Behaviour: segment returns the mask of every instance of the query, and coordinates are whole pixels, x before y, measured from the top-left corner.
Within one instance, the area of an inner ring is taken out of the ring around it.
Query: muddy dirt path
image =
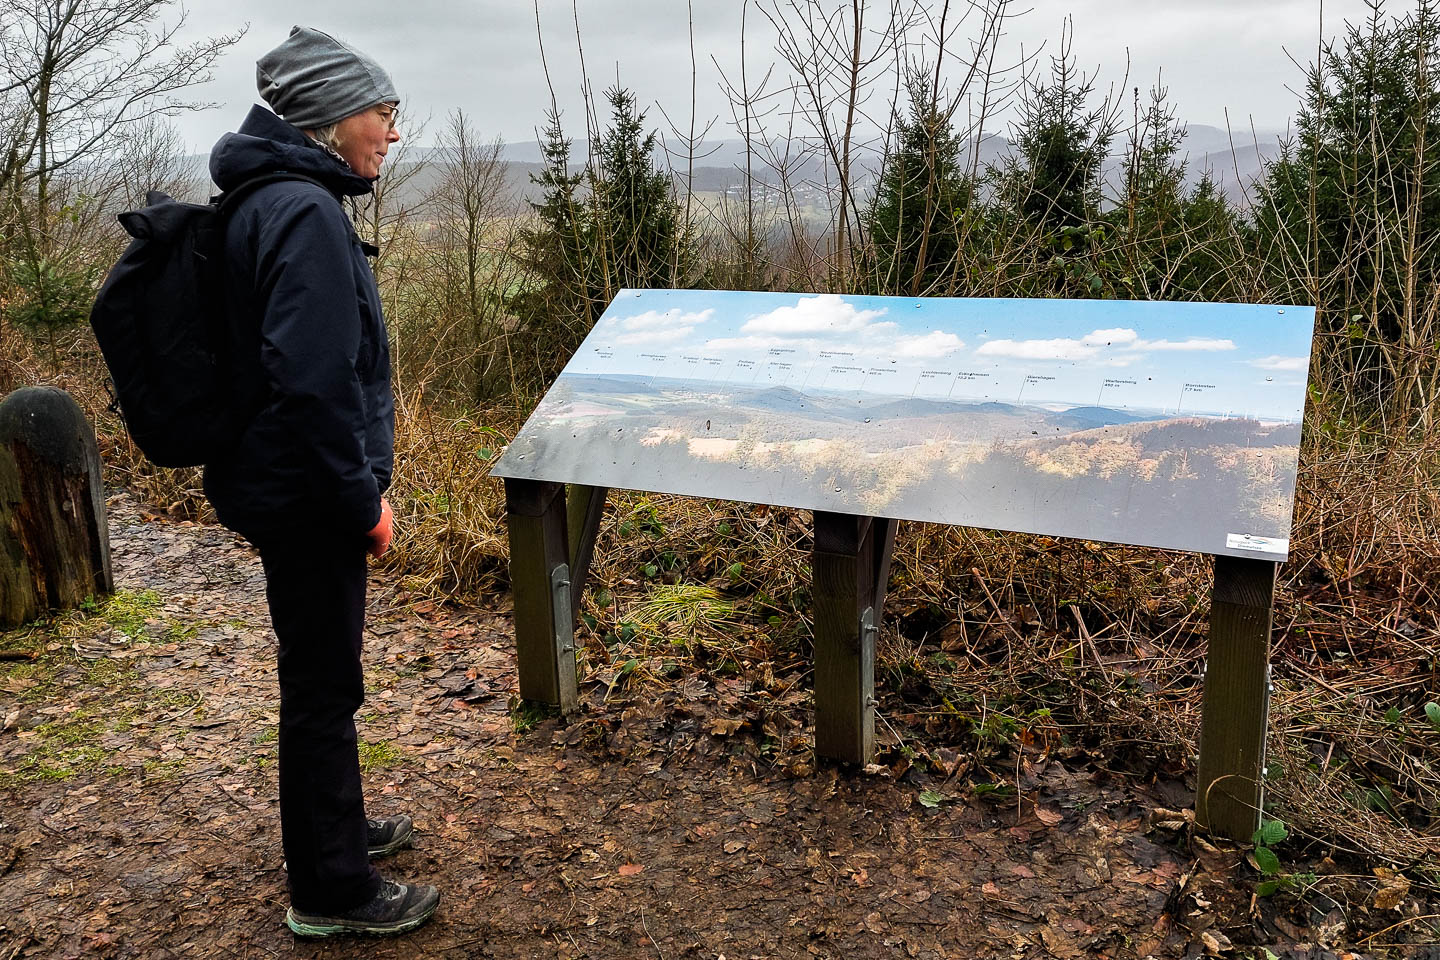
[[[517,724],[508,705],[515,683],[511,627],[503,613],[398,602],[394,578],[374,579],[366,650],[367,700],[359,721],[370,811],[409,812],[417,822],[417,843],[383,865],[393,875],[436,883],[444,895],[437,920],[406,940],[317,942],[297,941],[283,925],[286,896],[275,795],[275,670],[259,561],[243,543],[219,528],[151,521],[124,497],[112,502],[111,532],[119,599],[103,612],[48,627],[40,660],[0,664],[0,802],[0,957],[349,957],[780,958],[1165,957],[1196,953],[1198,941],[1169,919],[1190,861],[1146,829],[1151,809],[1175,801],[1080,765],[1049,760],[1024,771],[1033,790],[992,803],[955,783],[937,782],[926,796],[912,783],[821,768],[803,775],[768,764],[738,722],[763,691],[701,673],[643,689],[587,683],[578,719]],[[810,738],[804,726],[782,736]]]

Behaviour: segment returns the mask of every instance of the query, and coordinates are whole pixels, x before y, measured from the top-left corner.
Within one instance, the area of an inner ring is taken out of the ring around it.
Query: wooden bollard
[[[94,432],[77,403],[64,391],[55,387],[27,387],[12,392],[0,404],[0,628],[11,628],[41,616],[52,608],[71,609],[89,597],[112,592],[113,584],[100,460]]]

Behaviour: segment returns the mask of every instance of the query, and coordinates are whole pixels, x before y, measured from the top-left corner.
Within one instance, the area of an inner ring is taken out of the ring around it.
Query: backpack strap
[[[262,186],[277,182],[294,181],[307,182],[316,186],[330,195],[331,191],[323,183],[307,175],[283,171],[278,171],[273,173],[261,175],[243,182],[212,200],[216,205],[221,217],[226,217],[243,198]]]
[[[275,182],[292,181],[299,181],[311,183],[333,196],[329,188],[314,178],[302,174],[279,171],[245,181],[214,199],[218,212],[223,220],[244,197],[258,188]],[[359,242],[364,253],[371,258],[379,255],[379,247],[362,239],[355,232],[355,239]],[[354,234],[353,223],[351,229]]]

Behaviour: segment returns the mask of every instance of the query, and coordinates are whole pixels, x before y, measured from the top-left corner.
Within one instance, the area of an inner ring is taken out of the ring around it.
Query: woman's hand
[[[393,537],[393,512],[388,500],[382,497],[380,518],[377,524],[367,534],[371,544],[367,552],[377,558],[383,557],[389,548]]]

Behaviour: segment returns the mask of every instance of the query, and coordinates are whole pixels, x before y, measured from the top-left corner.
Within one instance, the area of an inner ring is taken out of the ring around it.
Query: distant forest
[[[1223,553],[1228,534],[1249,534],[1284,539],[1288,533],[1301,425],[1266,425],[1248,419],[1150,418],[1094,406],[1065,411],[1009,404],[902,399],[808,393],[782,388],[725,388],[709,395],[693,382],[563,375],[499,464],[501,474],[645,490]]]

